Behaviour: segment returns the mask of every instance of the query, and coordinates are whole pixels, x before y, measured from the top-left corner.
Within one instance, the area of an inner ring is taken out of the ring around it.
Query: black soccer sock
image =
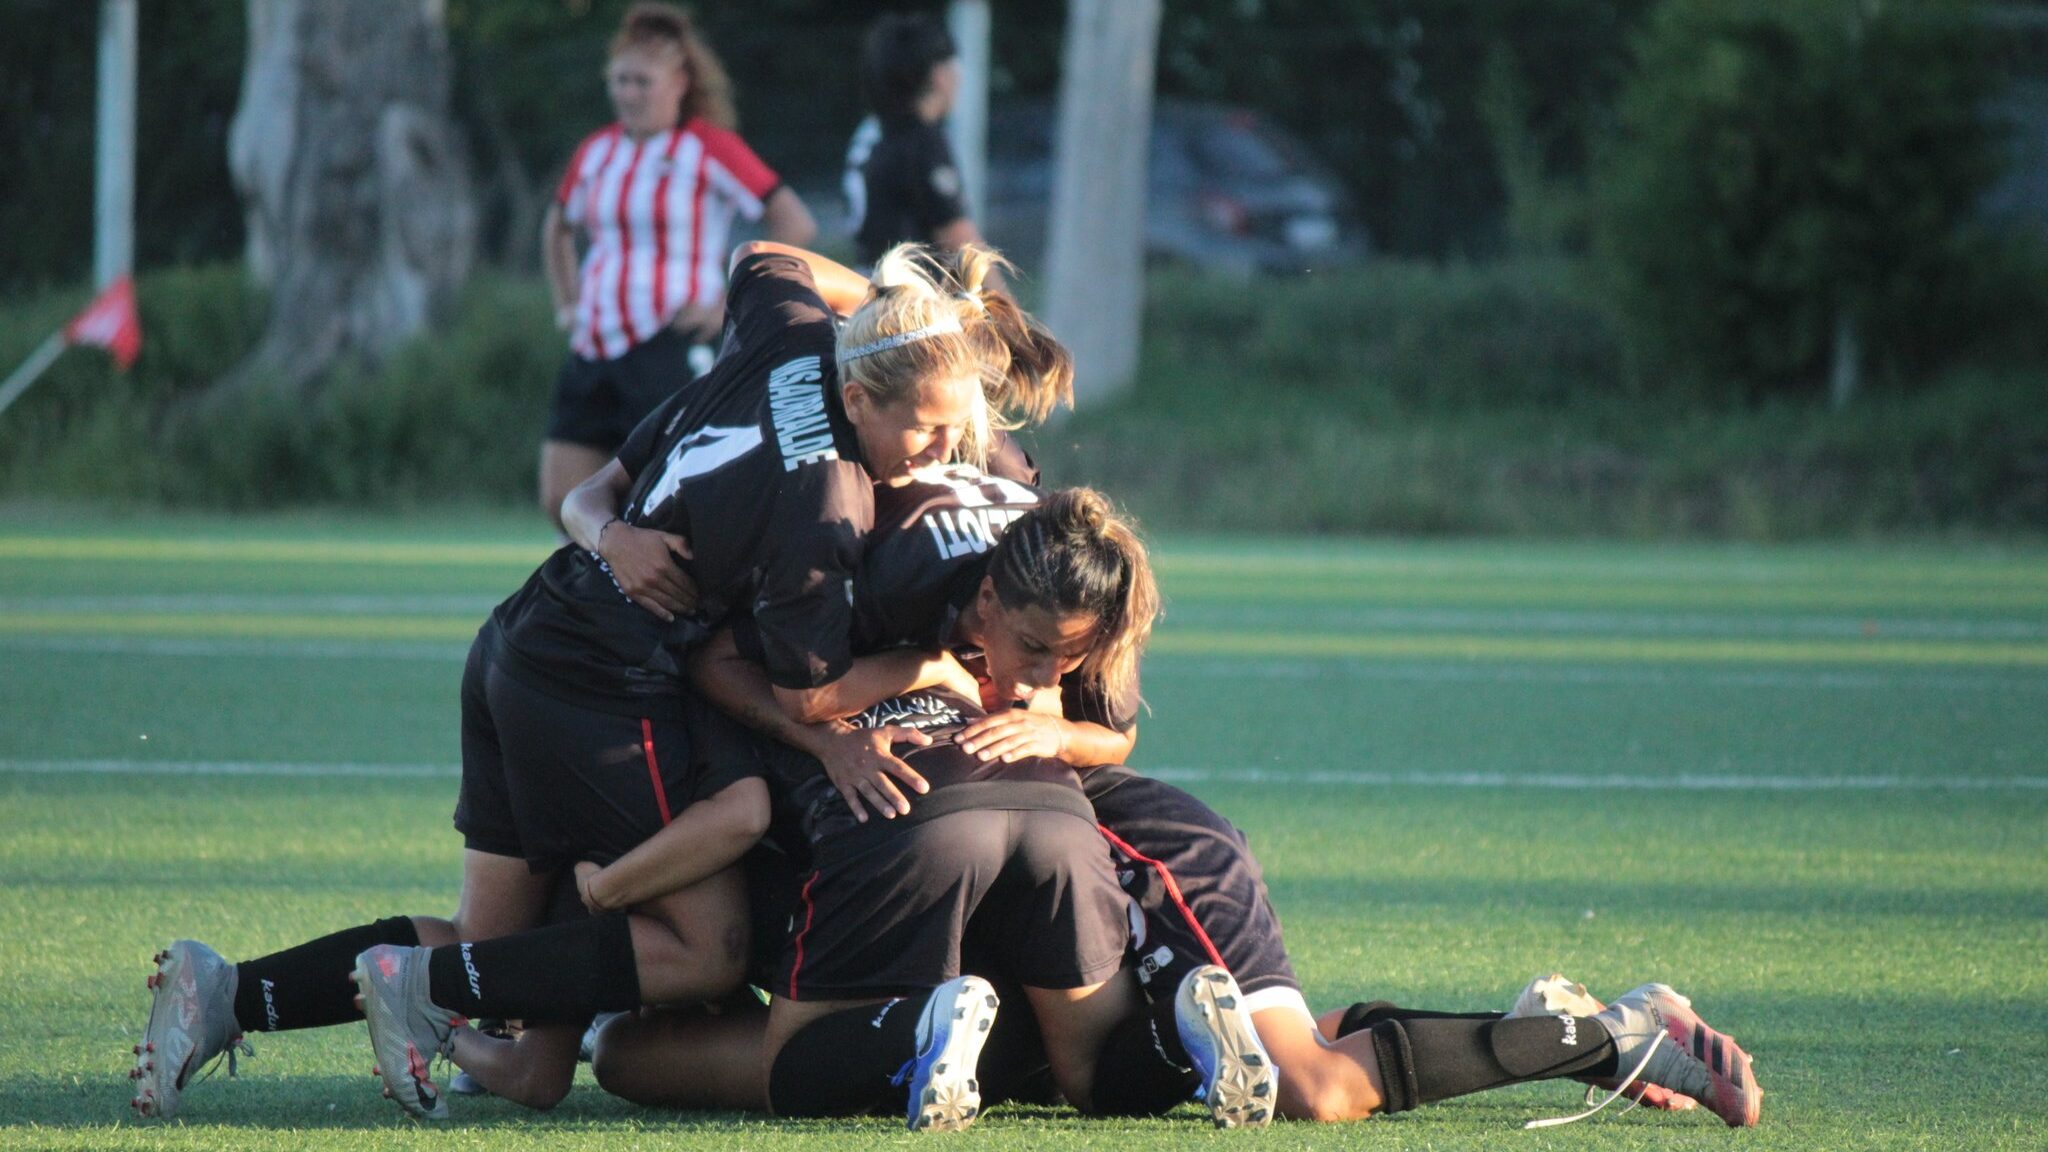
[[[334,1025],[362,1019],[353,1002],[358,990],[351,976],[358,953],[381,944],[417,946],[419,937],[410,917],[396,917],[354,927],[237,965],[237,985],[234,1010],[242,1031],[283,1031]]]
[[[907,1090],[899,1074],[915,1056],[917,1026],[924,1000],[904,998],[829,1014],[804,1026],[779,1050],[771,1070],[769,1093],[771,1111],[781,1117],[818,1117],[862,1115],[892,1109],[900,1113],[907,1109]]]
[[[520,1019],[528,1023],[572,1023],[600,1012],[629,1010],[640,1006],[640,987],[628,916],[615,914],[548,926],[510,936],[432,949],[429,965],[429,996],[436,1006],[467,1017],[492,1016]]]
[[[1179,1038],[1172,998],[1162,998],[1127,1015],[1113,1027],[1098,1051],[1089,1114],[1103,1116],[1158,1116],[1189,1099],[1201,1080]]]
[[[1342,1016],[1335,1037],[1340,1038],[1371,1027],[1385,1020],[1441,1019],[1498,1020],[1505,1014],[1494,1012],[1456,1013],[1403,1008],[1389,1001],[1380,1000],[1353,1004]]]
[[[1038,1022],[1022,985],[995,982],[1002,1005],[987,1034],[975,1067],[984,1109],[1004,1100],[1048,1104],[1055,1102],[1059,1093],[1050,1086],[1050,1069]]]
[[[1541,1016],[1523,1018],[1479,1020],[1440,1017],[1381,1021],[1370,1028],[1385,1091],[1384,1111],[1394,1112],[1509,1084],[1571,1076],[1610,1076],[1616,1068],[1616,1050],[1606,1026],[1591,1017]]]

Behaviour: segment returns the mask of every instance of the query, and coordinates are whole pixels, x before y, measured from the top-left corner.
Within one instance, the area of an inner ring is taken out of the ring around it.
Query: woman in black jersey
[[[862,88],[871,114],[860,123],[849,143],[842,182],[860,264],[871,264],[893,245],[908,241],[950,250],[982,241],[968,212],[966,190],[942,125],[952,108],[962,79],[957,50],[941,19],[922,13],[889,13],[878,18],[865,37],[861,65]]]
[[[137,1056],[138,1110],[168,1117],[192,1071],[253,1031],[319,1026],[355,1018],[346,974],[353,962],[388,1090],[411,1113],[447,1114],[427,1063],[452,1045],[452,1021],[471,1014],[571,1021],[590,1010],[706,997],[737,984],[744,959],[744,884],[731,865],[766,825],[768,796],[743,756],[721,755],[716,715],[696,706],[681,677],[686,652],[722,619],[745,612],[762,632],[778,679],[814,687],[838,677],[899,692],[965,678],[954,661],[891,652],[860,661],[803,638],[845,632],[846,588],[872,515],[873,484],[962,451],[979,458],[988,434],[984,385],[1000,396],[1067,387],[1064,352],[1015,309],[939,288],[908,254],[886,265],[876,286],[829,262],[760,243],[742,248],[730,281],[727,352],[698,387],[656,409],[607,468],[572,495],[565,510],[575,542],[557,551],[481,629],[464,678],[464,782],[455,822],[466,838],[462,899],[454,922],[394,917],[237,966],[190,940],[159,953],[148,1035]],[[552,927],[546,940],[499,948],[488,942],[540,922],[556,876],[577,860],[611,862],[672,821],[691,827],[683,888],[634,904],[637,914]],[[851,357],[862,367],[841,386],[839,364]],[[572,1054],[576,1027],[552,1029]],[[416,945],[484,941],[435,953]],[[855,313],[835,336],[834,307]]]

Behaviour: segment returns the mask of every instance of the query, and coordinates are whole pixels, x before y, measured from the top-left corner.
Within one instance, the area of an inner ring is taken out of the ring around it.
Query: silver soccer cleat
[[[432,1005],[428,993],[428,960],[431,948],[379,945],[359,954],[354,972],[376,1060],[376,1069],[384,1084],[385,1094],[410,1115],[420,1119],[443,1120],[450,1115],[444,1093],[432,1080],[432,1058],[451,1055],[453,1029],[465,1023],[464,1018]]]
[[[138,1083],[130,1107],[143,1117],[169,1120],[176,1115],[193,1074],[225,1053],[229,1060],[229,1074],[233,1076],[236,1050],[252,1055],[233,1010],[238,978],[235,967],[206,945],[192,940],[178,940],[152,958],[157,968],[147,981],[153,997],[142,1044],[134,1045],[135,1065],[129,1076]]]

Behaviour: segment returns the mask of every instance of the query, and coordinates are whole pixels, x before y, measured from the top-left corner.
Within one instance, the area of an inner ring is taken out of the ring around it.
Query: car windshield
[[[1295,166],[1282,143],[1264,135],[1257,120],[1244,116],[1220,117],[1206,129],[1195,134],[1192,143],[1207,170],[1250,179],[1275,179],[1288,176]]]

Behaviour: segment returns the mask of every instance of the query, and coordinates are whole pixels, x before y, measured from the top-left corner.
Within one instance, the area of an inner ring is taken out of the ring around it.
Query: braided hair
[[[1111,699],[1120,699],[1137,686],[1139,661],[1162,606],[1145,548],[1130,521],[1118,513],[1107,497],[1090,488],[1057,490],[1010,525],[992,554],[988,574],[999,601],[1010,611],[1037,606],[1057,616],[1088,614],[1098,621],[1097,639],[1080,665],[1081,675]]]

